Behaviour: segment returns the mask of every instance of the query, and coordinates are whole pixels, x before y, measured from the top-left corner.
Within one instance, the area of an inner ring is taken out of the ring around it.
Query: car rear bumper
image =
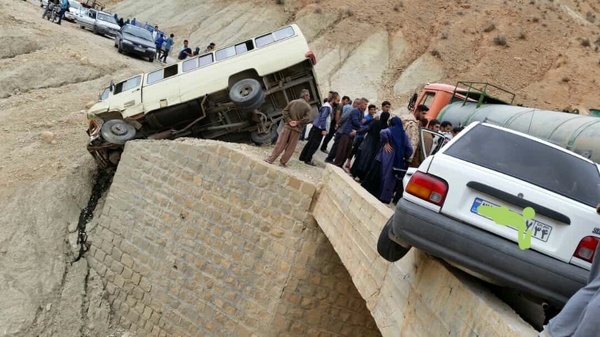
[[[587,283],[589,271],[563,262],[532,250],[521,250],[517,244],[488,232],[429,210],[401,198],[397,205],[390,237],[394,241],[407,243],[440,258],[453,262],[498,281],[507,286],[543,299],[554,305],[562,306],[573,294]]]
[[[133,54],[139,56],[151,58],[154,58],[156,53],[146,49],[142,50],[144,51],[136,50],[134,46],[130,44],[122,43],[122,49],[129,54]]]

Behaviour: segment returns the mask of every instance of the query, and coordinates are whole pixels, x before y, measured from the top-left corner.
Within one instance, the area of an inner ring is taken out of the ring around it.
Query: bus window
[[[216,59],[217,61],[221,60],[234,56],[236,53],[235,47],[233,46],[216,51]]]
[[[141,79],[141,75],[132,78],[125,81],[123,81],[115,85],[114,93],[115,95],[127,90],[129,90],[139,86]]]
[[[239,54],[246,52],[253,49],[254,48],[251,40],[242,43],[235,46],[236,54],[236,55]]]
[[[164,70],[164,74],[163,78],[166,78],[177,75],[178,71],[178,69],[177,64],[176,64],[163,69]]]
[[[186,72],[194,69],[198,67],[198,58],[194,58],[183,62],[182,66],[183,72]]]
[[[163,79],[163,73],[162,69],[161,69],[154,72],[148,74],[147,80],[147,84],[151,84],[160,80]]]
[[[255,39],[256,43],[256,47],[259,48],[267,45],[274,42],[275,40],[273,36],[274,35],[270,33],[265,35],[264,35]]]
[[[198,59],[199,63],[199,67],[202,67],[211,64],[213,61],[213,53],[202,56]]]
[[[294,31],[292,27],[286,27],[284,28],[274,32],[273,34],[276,41],[277,41],[290,37],[294,35]]]

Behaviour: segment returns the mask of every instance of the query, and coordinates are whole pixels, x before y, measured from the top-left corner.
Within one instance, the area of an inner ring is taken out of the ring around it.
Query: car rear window
[[[516,178],[525,181],[593,207],[600,203],[600,174],[596,165],[576,156],[531,139],[495,128],[480,124],[470,130],[445,150],[445,154]]]

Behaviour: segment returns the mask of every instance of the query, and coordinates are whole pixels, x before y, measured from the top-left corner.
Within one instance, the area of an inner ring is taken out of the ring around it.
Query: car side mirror
[[[114,89],[115,85],[114,86],[114,82],[112,79],[109,85],[109,90],[111,93]]]

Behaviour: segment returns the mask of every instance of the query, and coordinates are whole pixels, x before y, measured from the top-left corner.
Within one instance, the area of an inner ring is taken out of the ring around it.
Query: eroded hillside
[[[203,46],[213,41],[220,46],[293,22],[300,24],[319,60],[317,67],[322,91],[334,89],[350,96],[364,95],[379,102],[387,98],[398,106],[404,106],[408,97],[425,83],[436,81],[454,83],[459,80],[491,82],[517,93],[516,103],[548,109],[600,107],[600,100],[594,92],[600,59],[597,49],[600,44],[599,4],[592,1],[548,0],[490,1],[457,0],[453,1],[440,0],[432,1],[388,0],[358,1],[324,0],[184,1],[162,2],[125,0],[112,9],[121,15],[159,24],[162,29],[175,33],[179,43],[185,37],[194,45]]]

